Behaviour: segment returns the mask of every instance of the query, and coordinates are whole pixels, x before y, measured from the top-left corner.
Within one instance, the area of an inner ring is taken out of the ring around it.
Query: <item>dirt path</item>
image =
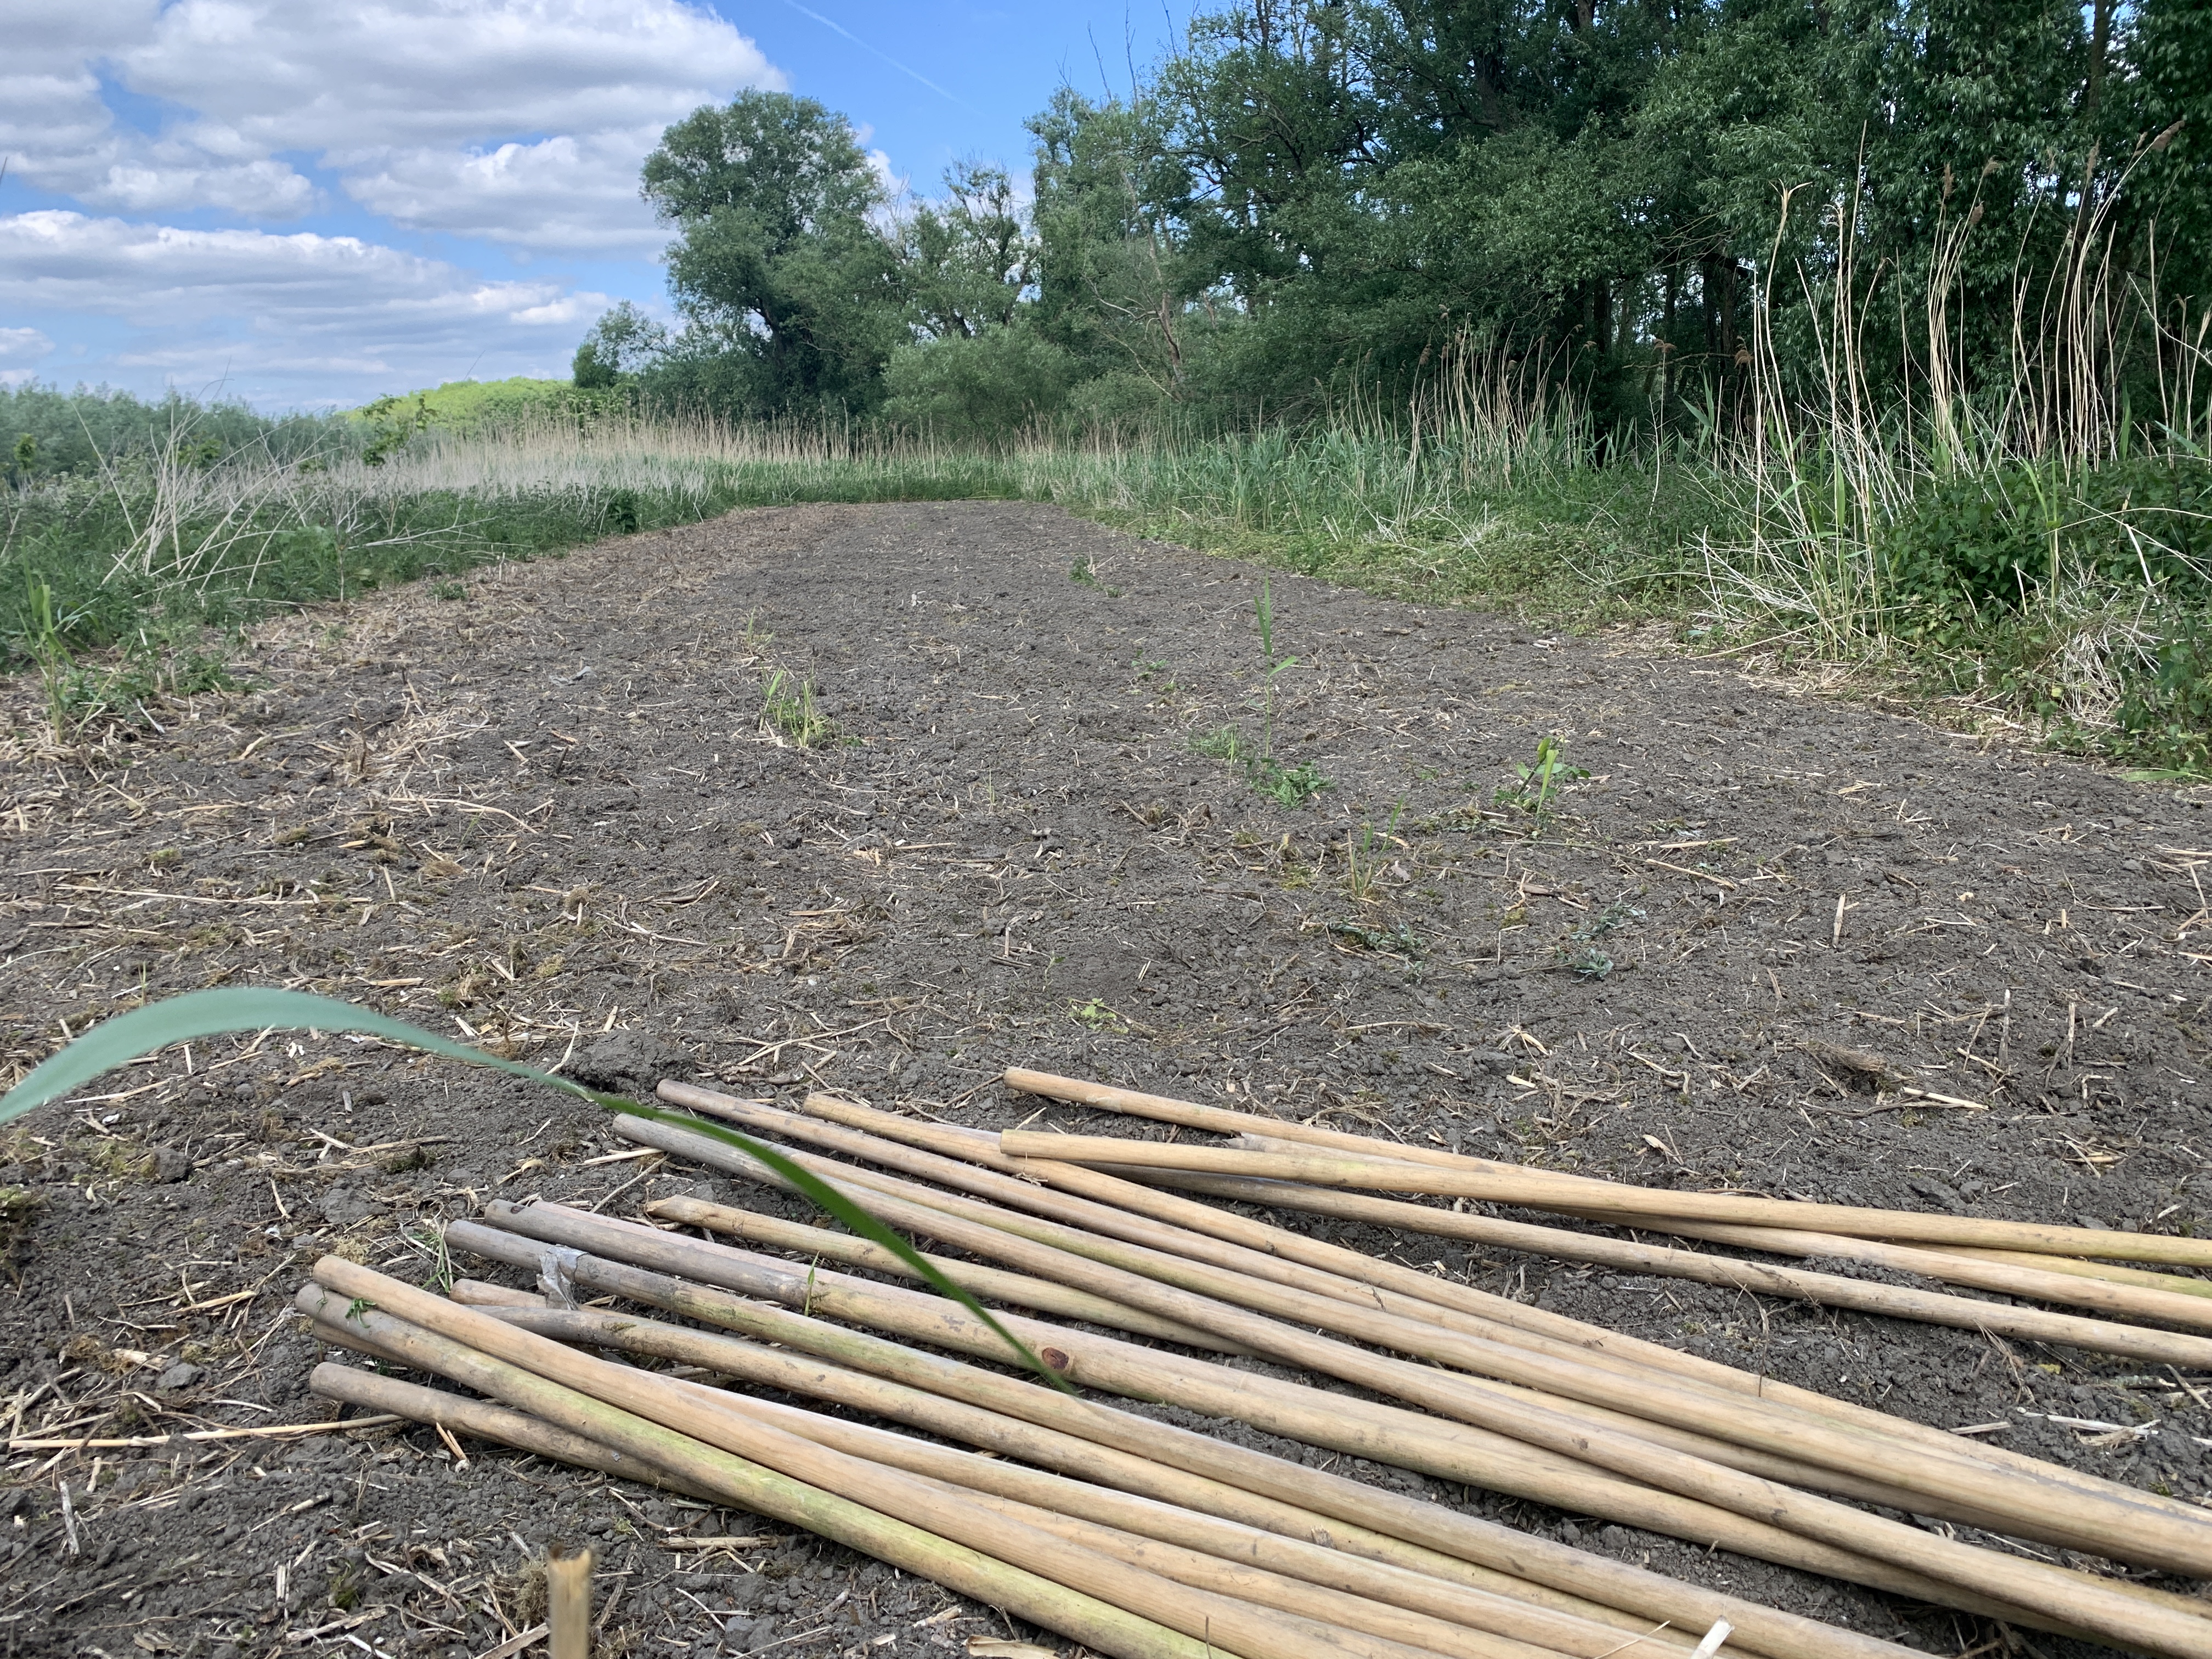
[[[1275,756],[1330,781],[1309,805],[1285,807],[1192,735],[1262,739],[1257,573],[1018,504],[766,511],[483,577],[456,603],[414,589],[269,629],[254,643],[255,691],[163,714],[166,734],[107,746],[89,774],[33,739],[35,686],[19,684],[1,814],[5,1032],[11,1076],[90,1020],[145,998],[216,983],[280,983],[345,996],[632,1089],[667,1071],[782,1096],[821,1084],[988,1126],[1030,1115],[991,1080],[1012,1061],[1297,1113],[1628,1178],[2134,1228],[2202,1228],[2207,971],[2201,802],[1749,682],[1728,666],[1650,655],[1629,635],[1547,641],[1506,623],[1275,579]],[[544,1094],[358,1045],[271,1036],[117,1077],[0,1145],[15,1287],[0,1286],[0,1397],[29,1438],[318,1419],[301,1383],[317,1353],[283,1312],[306,1264],[327,1248],[423,1272],[406,1231],[499,1193],[635,1202],[692,1185],[689,1175],[622,1160],[598,1121]],[[295,1651],[481,1654],[529,1613],[525,1551],[586,1534],[628,1578],[611,1625],[649,1652],[933,1652],[1004,1628],[990,1615],[803,1539],[701,1558],[659,1539],[761,1529],[495,1454],[457,1472],[433,1437],[384,1432],[9,1458],[0,1487],[0,1653]],[[1443,1267],[1558,1307],[1943,1425],[2012,1419],[2007,1443],[2194,1498],[2208,1493],[2203,1408],[2124,1365],[1693,1287],[1443,1250]],[[1486,1513],[1949,1651],[1975,1638],[1954,1620],[1474,1493]],[[811,679],[836,740],[803,750],[763,732],[763,678]],[[1901,1110],[1853,1089],[1830,1049],[1875,1050],[1898,1077],[1990,1109]],[[1548,823],[1494,797],[1554,734],[1574,767]],[[2021,1409],[2162,1426],[2127,1446],[2094,1448]],[[1456,1503],[1462,1494],[1392,1470],[1369,1474]]]

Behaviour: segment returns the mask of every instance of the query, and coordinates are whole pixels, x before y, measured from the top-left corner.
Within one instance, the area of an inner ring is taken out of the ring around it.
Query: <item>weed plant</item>
[[[1600,941],[1630,921],[1642,917],[1645,913],[1620,898],[1583,922],[1553,948],[1558,965],[1588,979],[1604,980],[1617,966],[1612,956],[1601,946]]]
[[[1564,783],[1589,777],[1588,770],[1567,762],[1560,738],[1548,734],[1539,740],[1532,763],[1513,763],[1514,780],[1498,787],[1493,799],[1495,805],[1525,813],[1540,828],[1548,823],[1557,811],[1559,789]]]
[[[1363,823],[1357,838],[1347,833],[1346,840],[1346,890],[1349,896],[1361,902],[1373,902],[1378,896],[1380,879],[1392,845],[1400,845],[1395,834],[1406,805],[1402,796],[1395,806],[1388,825],[1379,833],[1371,823]]]
[[[819,708],[815,690],[808,679],[776,668],[763,678],[760,729],[780,741],[801,749],[811,749],[832,741],[836,736],[835,725]]]

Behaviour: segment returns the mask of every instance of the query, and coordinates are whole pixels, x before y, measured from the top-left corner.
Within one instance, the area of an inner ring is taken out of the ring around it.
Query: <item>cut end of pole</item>
[[[557,1542],[550,1546],[547,1562],[549,1649],[550,1659],[589,1659],[591,1636],[591,1577],[593,1557],[591,1550]]]

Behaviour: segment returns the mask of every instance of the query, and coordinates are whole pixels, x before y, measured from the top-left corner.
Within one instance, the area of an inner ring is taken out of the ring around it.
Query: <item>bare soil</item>
[[[1039,506],[996,503],[767,510],[479,576],[458,602],[417,587],[269,626],[250,641],[245,689],[150,712],[165,729],[47,744],[34,683],[15,685],[1,811],[0,1009],[11,1077],[107,1012],[208,984],[281,984],[343,996],[634,1091],[672,1074],[783,1099],[818,1086],[990,1127],[1036,1112],[993,1080],[1016,1062],[1644,1182],[2166,1231],[2202,1228],[2207,1057],[2203,796],[1967,740],[1620,634],[1546,639],[1497,616],[1422,608],[1276,575],[1273,755],[1330,783],[1292,806],[1193,744],[1225,728],[1266,744],[1258,570],[1115,534]],[[631,1205],[711,1182],[635,1158],[579,1103],[376,1045],[277,1033],[164,1057],[31,1116],[0,1147],[0,1402],[18,1439],[143,1437],[327,1418],[303,1382],[319,1352],[286,1310],[308,1262],[331,1249],[421,1277],[434,1224],[499,1194]],[[620,1591],[605,1629],[629,1653],[929,1654],[1009,1630],[1002,1618],[806,1538],[478,1447],[462,1469],[434,1435],[392,1430],[10,1455],[0,1482],[0,1653],[481,1655],[534,1616],[530,1561],[552,1539],[591,1539]],[[2200,1399],[2119,1361],[1349,1229],[1334,1235],[1568,1311],[1944,1426],[2007,1421],[2003,1443],[2196,1498],[2212,1492]],[[1984,1639],[1972,1621],[1383,1468],[1368,1477],[1948,1653]],[[763,719],[764,678],[811,682],[833,731],[804,748]],[[1549,735],[1577,769],[1538,814],[1516,775]],[[1875,1094],[1838,1049],[1984,1111]],[[2045,1420],[2050,1413],[2155,1428],[2113,1445]],[[1124,1133],[1135,1127],[1054,1108],[1042,1121]],[[768,1539],[707,1553],[665,1540],[715,1534]]]

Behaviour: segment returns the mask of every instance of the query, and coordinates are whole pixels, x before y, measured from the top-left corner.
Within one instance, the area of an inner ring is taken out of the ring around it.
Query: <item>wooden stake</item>
[[[1232,1134],[1255,1132],[1361,1156],[1384,1156],[1468,1176],[1492,1176],[1503,1188],[1473,1192],[1464,1183],[1441,1195],[1486,1198],[1539,1208],[1562,1208],[1540,1197],[1516,1196],[1540,1187],[1546,1194],[1589,1188],[1577,1207],[1609,1214],[1677,1215],[1686,1218],[1838,1231],[1855,1236],[2003,1249],[2044,1254],[2212,1267],[2212,1240],[1796,1202],[1741,1195],[1673,1193],[1544,1172],[1415,1146],[1383,1143],[1339,1131],[1242,1113],[1013,1067],[1005,1076],[1009,1088],[1091,1106]],[[1065,1146],[1058,1152],[1039,1148],[1020,1155],[1066,1158]],[[1262,1174],[1261,1170],[1218,1169],[1213,1173]],[[1278,1178],[1307,1179],[1293,1171]]]
[[[592,1554],[589,1548],[576,1548],[557,1542],[549,1548],[547,1563],[549,1659],[590,1659]]]

